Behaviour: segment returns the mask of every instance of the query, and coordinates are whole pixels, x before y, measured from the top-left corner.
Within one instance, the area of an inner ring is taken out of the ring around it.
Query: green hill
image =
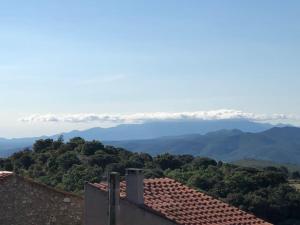
[[[284,163],[278,163],[270,161],[263,160],[247,159],[242,159],[244,160],[239,160],[231,162],[232,164],[245,167],[259,168],[260,169],[267,167],[275,167],[279,168],[281,167],[285,167],[291,172],[296,172],[296,171],[300,172],[300,165]]]

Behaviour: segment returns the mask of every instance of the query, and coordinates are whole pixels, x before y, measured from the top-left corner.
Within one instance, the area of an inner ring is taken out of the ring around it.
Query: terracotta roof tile
[[[6,171],[0,171],[0,183],[2,181],[13,174],[12,172]]]
[[[181,225],[217,225],[223,224],[232,225],[236,224],[243,225],[270,225],[270,224],[250,214],[240,210],[239,209],[198,191],[188,187],[176,181],[169,178],[158,178],[154,179],[144,179],[144,194],[145,206],[146,206]],[[121,198],[126,198],[126,184],[121,181],[120,188],[120,194]],[[106,183],[95,183],[97,184],[92,184],[102,190],[107,191],[108,188]]]

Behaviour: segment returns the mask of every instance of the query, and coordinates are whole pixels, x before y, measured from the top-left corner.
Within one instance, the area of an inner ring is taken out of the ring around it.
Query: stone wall
[[[85,186],[85,225],[108,225],[108,193],[100,190],[92,185],[87,183]],[[175,225],[177,224],[161,216],[140,207],[123,199],[120,199],[120,206],[118,222],[119,225]]]
[[[83,199],[79,196],[59,191],[46,186],[18,176],[13,175],[0,182],[0,224],[3,225],[83,225]]]

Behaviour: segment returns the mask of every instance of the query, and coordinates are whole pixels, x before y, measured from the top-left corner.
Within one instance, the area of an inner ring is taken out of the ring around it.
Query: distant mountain
[[[156,138],[164,136],[172,136],[189,134],[194,133],[202,134],[223,129],[237,129],[241,130],[245,132],[260,132],[274,127],[273,125],[264,123],[259,123],[246,120],[190,120],[186,121],[165,121],[151,122],[140,124],[127,124],[119,125],[115,127],[107,128],[98,128],[98,127],[82,131],[72,131],[68,133],[62,133],[66,139],[76,136],[80,136],[88,140],[96,139],[105,140],[122,140],[143,139],[147,139]]]
[[[118,141],[106,142],[108,144],[125,148],[129,150],[147,152],[154,155],[165,152],[169,152],[173,154],[190,154],[200,156],[205,156],[224,161],[233,161],[247,158],[265,160],[283,163],[291,163],[300,164],[300,128],[292,127],[284,127],[282,128],[276,127],[262,132],[256,133],[243,132],[239,130],[223,130],[209,133],[205,135],[197,134],[176,136],[159,138],[144,140]]]
[[[62,133],[65,140],[78,136],[88,140],[107,140],[112,141],[121,140],[144,139],[150,139],[165,136],[169,136],[184,135],[193,133],[202,134],[223,129],[238,129],[247,132],[261,132],[274,126],[270,124],[253,122],[248,120],[237,120],[226,119],[222,120],[195,120],[173,121],[163,121],[151,122],[140,124],[125,124],[109,128],[101,128],[97,127],[81,131],[75,130],[70,132]],[[0,138],[0,157],[7,156],[13,152],[14,152],[25,147],[30,147],[37,139],[44,138],[48,138],[45,136],[40,137],[8,139]],[[55,139],[61,134],[57,134],[49,137]]]
[[[43,136],[42,137],[24,138],[16,138],[10,139],[0,138],[0,157],[4,157],[8,156],[13,153],[27,147],[30,148],[32,145],[37,139],[45,138],[47,137]]]

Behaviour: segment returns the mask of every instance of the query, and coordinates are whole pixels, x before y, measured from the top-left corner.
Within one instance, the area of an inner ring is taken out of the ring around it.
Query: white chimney
[[[142,205],[144,204],[144,180],[143,169],[129,168],[127,169],[126,170],[126,193],[128,200],[132,202],[137,204]]]

